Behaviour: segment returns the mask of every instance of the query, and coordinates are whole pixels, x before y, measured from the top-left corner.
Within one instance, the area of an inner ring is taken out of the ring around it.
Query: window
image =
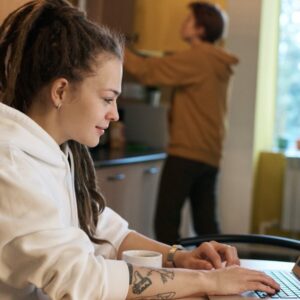
[[[289,150],[295,149],[296,141],[300,139],[300,1],[281,0],[279,27],[279,42],[278,55],[277,78],[277,92],[276,101],[275,124],[275,143],[278,147],[280,143],[283,149],[285,141],[289,142],[287,146]]]

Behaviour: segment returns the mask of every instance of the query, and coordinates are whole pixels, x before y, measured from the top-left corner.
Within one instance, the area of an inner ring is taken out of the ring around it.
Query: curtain
[[[284,188],[282,206],[282,229],[293,231],[300,231],[300,157],[286,157],[286,164],[284,180]]]

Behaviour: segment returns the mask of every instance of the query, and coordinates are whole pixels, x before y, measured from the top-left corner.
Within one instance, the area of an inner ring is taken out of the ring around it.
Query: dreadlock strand
[[[12,49],[15,49],[17,46],[15,41],[17,37],[18,30],[16,30],[20,25],[26,14],[30,9],[29,5],[24,5],[17,10],[9,14],[0,27],[0,79],[1,83],[0,84],[1,91],[3,94],[7,87],[8,75],[9,77],[11,67],[13,54],[12,53]]]
[[[10,67],[10,74],[8,74],[7,87],[7,92],[6,90],[4,101],[9,101],[9,99],[14,99],[15,90],[17,78],[20,70],[22,59],[22,53],[23,53],[27,37],[32,26],[32,25],[39,16],[42,11],[41,7],[43,7],[43,1],[38,1],[33,8],[30,14],[25,17],[22,28],[18,37],[16,41],[16,46],[10,56],[11,66]]]
[[[75,183],[76,194],[81,195],[77,199],[77,204],[80,210],[84,212],[79,218],[80,226],[85,229],[91,239],[95,234],[99,215],[104,209],[105,205],[105,201],[101,193],[97,190],[96,181],[95,171],[93,166],[93,162],[88,150],[85,146],[73,141],[68,143],[73,155],[75,169],[78,170],[78,165],[81,166],[80,170],[75,175]],[[86,219],[90,220],[89,226],[86,225]],[[88,198],[92,201],[81,201]]]

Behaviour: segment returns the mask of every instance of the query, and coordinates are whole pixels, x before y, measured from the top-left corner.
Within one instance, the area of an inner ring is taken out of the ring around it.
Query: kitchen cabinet
[[[84,2],[84,6],[87,13],[88,18],[100,24],[103,24],[117,31],[130,36],[133,32],[133,23],[135,10],[134,9],[135,4],[135,0],[99,0],[80,0]]]
[[[8,14],[22,5],[28,2],[27,0],[2,0],[0,6],[1,6],[0,13],[0,25],[4,19],[8,16]]]
[[[179,34],[182,22],[188,13],[188,5],[192,0],[165,0],[161,1],[145,0],[92,0],[77,0],[86,11],[89,18],[97,23],[107,25],[107,26],[123,33],[135,40],[134,48],[141,51],[160,52],[172,52],[186,49],[187,45],[181,39]],[[227,0],[206,0],[209,2],[215,3],[226,10],[227,4]]]
[[[109,167],[98,168],[96,171],[98,184],[106,199],[107,206],[110,207],[129,222],[129,227],[147,236],[152,238],[154,237],[153,228],[153,222],[156,199],[163,159],[162,160],[154,161],[140,163]]]
[[[135,0],[134,29],[134,33],[138,38],[134,48],[145,51],[172,52],[182,50],[188,48],[187,44],[182,41],[180,37],[180,31],[181,25],[188,12],[188,4],[192,2],[191,0],[165,0],[161,1],[145,0]],[[207,2],[216,3],[222,8],[226,10],[227,4],[227,0],[207,0]]]

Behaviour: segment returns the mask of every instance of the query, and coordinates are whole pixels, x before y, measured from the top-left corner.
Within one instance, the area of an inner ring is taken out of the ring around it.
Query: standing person
[[[142,58],[127,50],[125,57],[125,69],[146,85],[162,85],[176,87],[170,111],[170,139],[167,151],[168,155],[163,169],[158,196],[155,219],[155,230],[157,239],[166,243],[173,243],[178,240],[181,210],[186,199],[189,198],[191,204],[194,228],[197,234],[211,234],[220,232],[216,211],[216,202],[215,189],[221,156],[227,106],[227,91],[232,71],[231,66],[237,64],[238,59],[215,45],[218,40],[222,37],[225,25],[224,15],[220,9],[211,4],[203,2],[192,2],[189,6],[190,11],[181,27],[181,38],[191,46],[188,50],[159,58]]]
[[[104,200],[96,185],[95,172],[87,147],[96,146],[110,122],[118,121],[117,98],[121,91],[123,49],[121,40],[107,30],[87,20],[84,15],[64,0],[36,0],[26,4],[9,15],[0,28],[0,192],[0,299],[11,300],[61,299],[84,300],[109,299],[168,299],[210,294],[229,294],[251,289],[257,289],[271,293],[280,287],[270,278],[262,273],[234,266],[239,263],[235,248],[214,242],[205,243],[192,251],[177,251],[168,245],[156,242],[128,229],[127,221],[105,206]],[[164,269],[154,269],[127,264],[119,259],[123,250],[146,249],[162,252]],[[143,286],[136,278],[144,278],[148,284]],[[230,267],[222,268],[222,260]],[[207,270],[214,268],[210,272],[190,269],[202,269]]]

